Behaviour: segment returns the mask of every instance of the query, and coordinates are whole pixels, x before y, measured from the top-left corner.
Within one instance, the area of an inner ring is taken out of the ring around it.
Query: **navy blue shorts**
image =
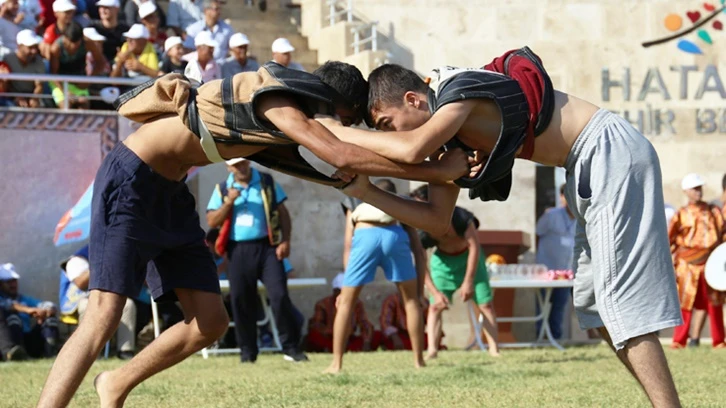
[[[220,294],[219,282],[213,257],[204,240],[205,234],[201,228],[194,198],[183,181],[171,181],[156,173],[122,143],[118,143],[104,160],[96,176],[93,190],[89,256],[90,278],[89,288],[116,293],[133,298],[137,297],[145,280],[154,299],[161,301],[175,300],[176,296],[173,290],[177,288],[192,289]]]

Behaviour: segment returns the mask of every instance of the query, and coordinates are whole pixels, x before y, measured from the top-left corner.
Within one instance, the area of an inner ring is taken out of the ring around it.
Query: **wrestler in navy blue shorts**
[[[221,293],[214,260],[204,241],[205,234],[201,228],[194,198],[183,181],[171,181],[156,173],[135,154],[122,143],[118,143],[105,159],[97,173],[93,190],[89,258],[91,270],[89,288],[111,292],[130,297],[136,297],[145,280],[155,301],[176,300],[174,289],[181,288]],[[153,267],[146,269],[149,262],[153,262]]]

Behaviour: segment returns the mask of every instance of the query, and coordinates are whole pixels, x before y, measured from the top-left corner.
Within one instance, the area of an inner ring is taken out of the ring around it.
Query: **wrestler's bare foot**
[[[341,371],[342,367],[333,363],[326,369],[321,373],[326,374],[339,374]]]
[[[436,359],[438,356],[438,352],[429,352],[425,357],[425,359],[426,361]]]
[[[94,387],[100,399],[100,408],[114,408],[123,407],[127,395],[120,390],[115,389],[111,371],[106,371],[99,374],[94,380]]]
[[[423,358],[423,356],[420,356],[422,357],[417,358],[415,362],[414,367],[418,369],[426,367],[426,364]]]
[[[488,349],[490,350],[488,352],[491,357],[501,357],[501,355],[499,351],[497,350]]]

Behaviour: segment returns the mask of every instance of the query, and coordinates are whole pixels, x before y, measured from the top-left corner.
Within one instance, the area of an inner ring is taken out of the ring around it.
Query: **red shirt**
[[[55,0],[39,0],[41,11],[39,18],[43,23],[43,27],[47,27],[56,22],[56,18],[54,13],[52,9],[52,5]]]
[[[61,37],[62,33],[59,30],[55,22],[46,28],[43,37],[43,42],[47,44],[53,44],[57,39]]]

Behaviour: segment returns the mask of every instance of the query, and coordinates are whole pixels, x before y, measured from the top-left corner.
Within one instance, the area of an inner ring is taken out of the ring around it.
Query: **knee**
[[[198,318],[197,323],[199,333],[206,339],[212,341],[217,340],[225,334],[229,326],[229,318],[225,310],[221,310],[221,311],[208,316],[202,320]]]

